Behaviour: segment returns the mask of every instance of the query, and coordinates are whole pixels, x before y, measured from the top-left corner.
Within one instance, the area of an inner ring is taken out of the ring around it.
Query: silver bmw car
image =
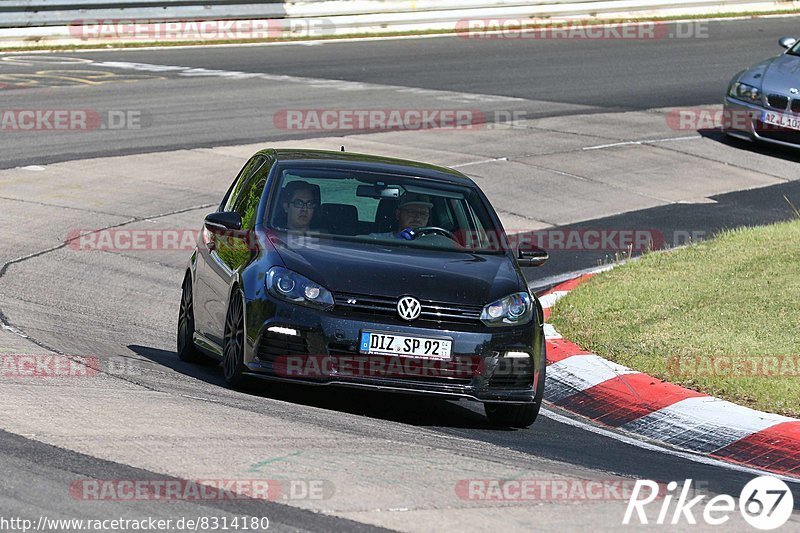
[[[786,49],[785,53],[761,62],[737,74],[730,82],[724,102],[723,131],[731,136],[752,141],[759,141],[800,148],[800,43],[795,37],[784,37],[779,40],[779,44]]]

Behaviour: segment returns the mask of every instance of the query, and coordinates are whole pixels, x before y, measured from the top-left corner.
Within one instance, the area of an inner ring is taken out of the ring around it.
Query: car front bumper
[[[251,376],[316,385],[334,385],[438,396],[446,398],[464,398],[484,402],[528,403],[534,401],[537,383],[544,383],[539,374],[545,372],[544,341],[542,329],[535,319],[522,327],[487,328],[481,324],[473,327],[463,324],[445,329],[418,326],[361,316],[352,316],[316,310],[270,299],[266,302],[251,302],[248,306],[248,348],[245,353],[245,362]],[[393,332],[405,336],[452,339],[452,351],[450,359],[439,361],[397,356],[359,354],[361,331]]]
[[[723,131],[731,136],[750,141],[757,141],[794,148],[800,147],[800,131],[763,124],[762,118],[765,108],[759,105],[752,104],[726,96],[724,101],[723,124]],[[779,113],[779,110],[771,110]]]

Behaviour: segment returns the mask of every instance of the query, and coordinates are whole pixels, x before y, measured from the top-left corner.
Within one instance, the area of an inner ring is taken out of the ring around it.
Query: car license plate
[[[437,338],[410,337],[387,332],[366,332],[361,332],[360,352],[367,354],[393,355],[407,357],[434,359],[449,359],[451,355],[452,340]]]
[[[768,111],[764,111],[762,119],[762,122],[781,127],[800,131],[800,116],[789,116],[778,113]]]

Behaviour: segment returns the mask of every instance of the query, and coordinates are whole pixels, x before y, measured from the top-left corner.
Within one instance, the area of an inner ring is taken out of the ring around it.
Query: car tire
[[[194,344],[194,338],[195,326],[193,310],[193,297],[191,276],[187,273],[183,283],[181,300],[178,320],[177,341],[177,353],[180,360],[185,362],[194,363],[200,362],[203,358],[201,353]]]
[[[536,390],[533,402],[525,404],[484,403],[484,409],[490,424],[497,427],[526,428],[533,424],[537,418],[542,404],[546,377],[546,350],[544,342],[542,344],[542,355],[541,370],[538,376]]]
[[[240,292],[237,288],[231,295],[230,301],[226,315],[223,345],[223,356],[222,361],[223,375],[227,384],[235,389],[243,385],[246,380],[244,373],[246,367],[243,360],[244,354],[244,310],[242,297]]]

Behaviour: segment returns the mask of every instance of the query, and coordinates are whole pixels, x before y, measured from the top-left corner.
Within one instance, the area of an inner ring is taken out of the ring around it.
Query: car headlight
[[[527,323],[532,319],[533,313],[533,302],[529,293],[525,292],[520,292],[512,294],[487,305],[483,308],[480,319],[485,324],[489,326],[519,325]]]
[[[754,101],[760,100],[760,96],[761,94],[759,89],[753,86],[743,83],[736,82],[731,85],[728,95],[738,99]]]
[[[271,294],[281,299],[302,305],[323,309],[331,309],[334,305],[333,295],[327,289],[303,276],[285,268],[276,266],[269,270],[266,277],[266,287]]]

